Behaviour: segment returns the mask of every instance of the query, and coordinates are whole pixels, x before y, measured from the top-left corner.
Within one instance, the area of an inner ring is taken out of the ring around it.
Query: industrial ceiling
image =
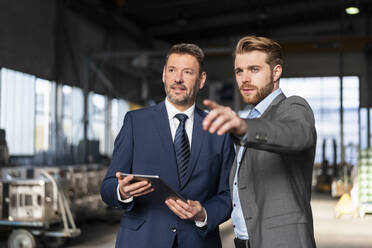
[[[155,1],[143,0],[71,0],[65,2],[66,6],[88,20],[106,28],[113,32],[130,32],[137,37],[139,42],[150,48],[153,40],[160,40],[171,44],[186,41],[199,42],[222,38],[228,42],[230,37],[240,36],[249,33],[269,36],[273,31],[287,27],[335,21],[339,22],[343,17],[345,8],[350,2],[359,6],[361,11],[359,18],[370,15],[372,3],[367,0],[352,1],[348,0],[332,0],[328,1],[320,0],[216,0],[159,0]]]
[[[368,0],[284,0],[158,0],[154,1],[144,0],[34,0],[32,5],[25,0],[16,1],[4,0],[0,5],[0,12],[5,12],[0,29],[3,34],[4,26],[10,42],[0,41],[0,66],[13,68],[55,81],[82,87],[85,80],[89,84],[86,88],[101,93],[143,103],[149,100],[157,101],[165,97],[161,84],[161,74],[165,54],[171,45],[180,42],[190,42],[199,44],[206,52],[208,78],[211,84],[215,82],[232,82],[231,54],[236,41],[244,35],[252,34],[274,38],[282,44],[285,52],[313,52],[317,49],[327,52],[337,52],[341,49],[365,51],[371,42],[370,19],[372,11],[372,2]],[[344,9],[349,3],[359,7],[360,13],[354,16],[346,15]],[[18,56],[18,61],[9,57],[20,47],[30,47]],[[24,35],[11,30],[26,29],[30,40],[25,39]],[[8,11],[10,9],[23,18],[14,18],[15,14]],[[38,22],[31,19],[36,15]],[[38,34],[40,40],[35,41]],[[7,28],[10,24],[14,28]],[[33,15],[28,14],[33,10]]]

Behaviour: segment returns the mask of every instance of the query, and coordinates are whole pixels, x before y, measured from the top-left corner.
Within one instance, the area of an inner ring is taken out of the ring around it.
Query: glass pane
[[[66,141],[68,144],[72,144],[72,120],[70,119],[64,118],[62,121],[62,125],[63,131]]]
[[[368,109],[366,108],[361,108],[360,111],[360,147],[361,149],[365,149],[368,147],[368,143],[367,141],[368,137],[367,132],[368,134],[367,125],[367,120],[368,114],[367,116]]]
[[[63,106],[62,107],[62,114],[63,118],[67,118],[71,119],[72,117],[72,87],[70,86],[64,85],[62,88],[63,99],[62,102]]]
[[[32,202],[32,195],[26,194],[25,197],[25,206],[32,206],[33,205]]]
[[[19,206],[22,207],[24,206],[24,194],[19,194]]]
[[[52,94],[51,95],[52,86],[51,82],[46,80],[38,79],[36,81],[36,118],[35,141],[35,152],[45,151],[49,149],[49,143],[50,145],[49,139],[51,122],[52,122],[51,116],[51,112]]]
[[[114,141],[123,124],[124,117],[126,113],[130,110],[130,107],[129,102],[125,101],[126,100],[113,99],[112,102],[111,126],[111,130],[109,140],[109,149],[108,154],[111,155],[113,150],[114,145]]]
[[[104,121],[105,117],[105,96],[99,94],[91,93],[90,93],[88,98],[89,106],[89,118],[94,121]]]
[[[357,164],[358,155],[359,139],[359,116],[358,112],[359,106],[359,78],[355,76],[343,77],[343,97],[344,119],[344,129],[343,127],[344,134],[345,156],[345,162],[355,165]]]
[[[48,118],[40,114],[37,114],[36,116],[35,129],[35,134],[36,132],[35,139],[35,151],[37,152],[44,151],[48,149],[48,130],[49,122]]]
[[[326,140],[325,155],[326,159],[333,163],[333,144],[332,140],[335,139],[337,144],[337,162],[340,163],[340,82],[339,77],[313,77],[311,78],[284,78],[279,82],[281,87],[286,96],[297,95],[304,97],[309,103],[313,110],[315,118],[315,123],[318,135],[315,162],[318,163],[322,162],[322,145],[324,140]],[[358,119],[359,97],[359,77],[351,76],[353,77],[344,77],[343,81],[344,115],[344,130],[345,161],[348,162],[356,163],[355,150],[358,143]]]
[[[41,206],[42,204],[42,199],[41,195],[37,195],[37,202],[38,206]]]
[[[18,202],[16,202],[17,198],[17,195],[16,194],[12,194],[10,197],[10,206],[12,207],[16,207],[16,203]]]
[[[124,100],[113,99],[112,102],[112,115],[111,128],[113,137],[116,137],[121,128],[122,127],[125,114],[130,110],[130,107],[129,102],[128,102]]]
[[[102,95],[93,93],[90,93],[88,97],[89,109],[89,120],[88,135],[88,139],[93,140],[98,140],[99,142],[99,150],[101,154],[104,154],[105,136],[105,124],[106,102],[106,97]]]
[[[10,155],[33,155],[34,151],[34,131],[35,109],[35,77],[31,75],[15,71],[9,69],[1,68],[1,78],[0,82],[1,90],[1,107],[0,112],[1,128],[6,130],[6,139],[8,146]]]
[[[83,125],[84,105],[84,98],[82,89],[73,86],[72,93],[71,111],[72,115],[72,144],[77,145],[83,138]]]

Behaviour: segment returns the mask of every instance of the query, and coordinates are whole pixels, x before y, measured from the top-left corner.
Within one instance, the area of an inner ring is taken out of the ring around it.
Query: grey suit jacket
[[[279,94],[260,118],[246,120],[248,127],[248,138],[243,142],[235,138],[236,145],[244,145],[243,157],[238,173],[238,190],[250,242],[251,248],[316,248],[313,229],[313,221],[310,203],[313,165],[316,145],[316,134],[314,117],[311,108],[303,98],[296,96],[286,98],[284,94]],[[237,166],[235,161],[230,176],[230,190],[232,195],[232,185]]]

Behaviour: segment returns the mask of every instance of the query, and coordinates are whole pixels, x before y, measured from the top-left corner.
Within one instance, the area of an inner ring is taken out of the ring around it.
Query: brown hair
[[[239,40],[234,53],[234,57],[238,54],[242,54],[246,52],[254,51],[256,50],[264,52],[267,54],[267,58],[266,63],[270,65],[271,69],[272,68],[276,65],[283,65],[282,52],[281,46],[278,43],[271,39],[265,37],[249,36],[245,36]]]
[[[166,58],[166,64],[168,60],[168,59],[171,54],[187,54],[192,56],[196,58],[198,62],[199,66],[199,74],[201,74],[204,70],[204,54],[201,48],[198,46],[194,44],[181,43],[181,44],[174,44],[168,52]]]

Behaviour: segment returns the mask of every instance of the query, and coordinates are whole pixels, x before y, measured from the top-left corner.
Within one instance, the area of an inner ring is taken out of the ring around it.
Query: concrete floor
[[[334,216],[334,210],[337,200],[331,198],[327,195],[314,194],[312,202],[314,217],[315,236],[318,248],[372,248],[372,215],[367,215],[362,219],[354,219],[350,216],[344,216],[338,220]],[[68,240],[64,247],[69,248],[114,248],[116,233],[119,224],[117,222],[90,221],[78,224],[82,230],[82,235],[74,239]],[[230,220],[221,225],[221,235],[224,248],[233,248],[233,238],[234,236]],[[0,237],[0,247],[5,247],[5,241],[6,237]]]
[[[372,215],[367,215],[362,219],[354,219],[350,216],[343,216],[339,219],[334,218],[334,209],[338,200],[333,199],[326,195],[313,194],[312,206],[314,215],[314,222],[315,236],[318,248],[372,248]],[[107,223],[102,223],[101,227],[96,235],[89,234],[90,237],[97,237],[93,240],[83,239],[84,245],[76,240],[69,242],[69,248],[83,248],[114,247],[114,243],[117,227],[117,225],[111,225]],[[221,234],[223,246],[225,248],[233,248],[233,240],[234,236],[232,226],[230,221],[229,221],[221,225]],[[106,230],[107,234],[103,236],[99,234],[102,230]],[[92,231],[96,230],[92,226],[88,226]]]
[[[350,216],[343,216],[339,219],[334,218],[334,210],[337,200],[331,200],[327,195],[313,195],[312,205],[314,218],[314,222],[315,236],[318,247],[319,248],[372,248],[372,215],[365,215],[363,219],[359,218],[354,219]]]

